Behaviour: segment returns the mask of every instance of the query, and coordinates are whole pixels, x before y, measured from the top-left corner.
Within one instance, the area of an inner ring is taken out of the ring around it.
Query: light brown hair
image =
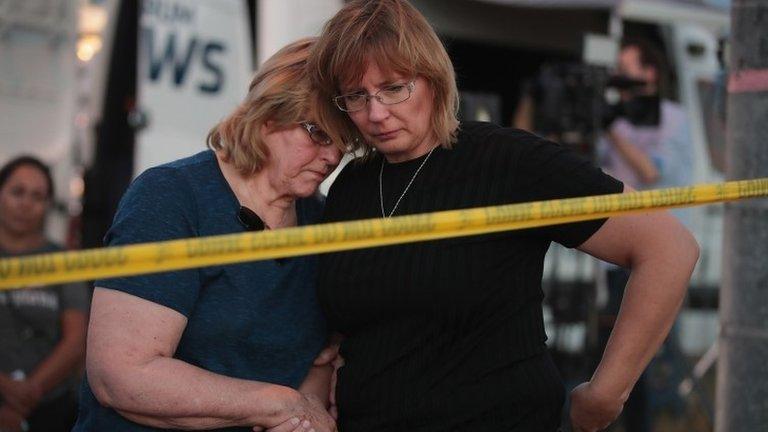
[[[207,145],[221,155],[224,160],[230,163],[244,175],[254,174],[262,169],[269,154],[261,133],[261,126],[272,120],[276,128],[288,127],[305,120],[316,111],[317,95],[310,87],[306,68],[307,58],[317,38],[305,38],[287,45],[265,61],[250,83],[248,94],[232,113],[212,128],[207,137]],[[327,129],[322,123],[317,122],[320,128]],[[336,140],[339,146],[343,145],[340,140]]]
[[[422,76],[430,86],[434,97],[431,125],[432,131],[442,146],[449,148],[456,140],[458,129],[458,93],[453,66],[443,45],[433,29],[421,13],[405,0],[353,0],[345,5],[325,26],[309,59],[308,72],[313,86],[317,88],[320,97],[316,114],[328,127],[331,136],[341,138],[353,148],[361,146],[369,153],[372,149],[367,145],[347,114],[339,110],[332,102],[332,98],[338,95],[343,86],[360,82],[367,68],[367,61],[374,61],[383,71],[393,72],[412,77]]]

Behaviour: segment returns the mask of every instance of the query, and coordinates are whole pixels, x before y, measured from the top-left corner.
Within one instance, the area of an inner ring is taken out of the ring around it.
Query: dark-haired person
[[[621,114],[609,125],[605,140],[601,141],[602,164],[609,173],[635,189],[644,189],[650,187],[667,187],[688,185],[692,180],[692,152],[688,118],[680,105],[664,97],[666,85],[666,67],[662,54],[647,41],[640,39],[628,39],[623,42],[619,53],[617,74],[640,84],[621,91],[622,105]],[[676,216],[686,219],[685,213],[677,209]]]
[[[37,432],[69,431],[74,423],[77,413],[76,382],[85,352],[86,314],[88,303],[87,288],[81,284],[62,284],[0,292],[0,431],[11,432],[26,430]],[[60,247],[46,238],[44,231],[46,215],[54,198],[54,185],[49,167],[38,159],[30,156],[22,156],[9,161],[0,170],[0,258],[59,251]]]
[[[338,370],[337,398],[339,429],[344,432],[407,431],[556,431],[565,397],[563,384],[546,350],[541,301],[543,259],[552,240],[633,269],[613,335],[592,378],[571,392],[571,418],[575,431],[595,431],[606,427],[619,413],[633,385],[661,343],[674,320],[699,251],[690,233],[666,211],[622,217],[482,236],[351,251],[322,255],[319,273],[319,298],[331,326],[346,337],[339,348],[346,364]],[[317,117],[344,135],[347,143],[363,143],[368,153],[358,162],[347,165],[330,189],[325,211],[326,221],[396,216],[458,208],[622,192],[625,187],[567,149],[525,132],[477,122],[458,123],[456,116],[458,99],[453,67],[440,40],[423,16],[406,0],[350,0],[326,25],[308,62],[313,84],[321,91],[323,105]]]
[[[76,431],[145,431],[166,429],[246,431],[273,428],[280,431],[335,431],[335,423],[326,410],[330,365],[311,367],[327,340],[326,327],[315,296],[316,257],[308,256],[279,261],[274,260],[217,266],[97,281],[92,304],[86,360],[86,377]],[[209,133],[207,151],[147,170],[134,181],[124,195],[105,241],[110,246],[280,228],[315,223],[322,209],[315,195],[320,182],[339,164],[342,142],[328,137],[314,115],[314,98],[306,78],[305,63],[314,40],[306,39],[288,45],[269,58],[254,76],[245,100]]]

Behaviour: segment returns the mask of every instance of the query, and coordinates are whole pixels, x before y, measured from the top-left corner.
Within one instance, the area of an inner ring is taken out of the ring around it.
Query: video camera
[[[555,63],[544,65],[533,82],[530,93],[534,101],[534,130],[545,137],[551,137],[565,144],[576,145],[583,153],[592,154],[595,140],[600,131],[606,129],[616,119],[622,117],[638,126],[657,126],[660,121],[660,99],[657,95],[649,96],[638,94],[644,82],[621,76],[611,76],[606,67],[575,63]]]

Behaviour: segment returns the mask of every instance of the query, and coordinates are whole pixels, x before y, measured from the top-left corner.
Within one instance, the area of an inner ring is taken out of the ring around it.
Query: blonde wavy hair
[[[268,150],[261,134],[261,127],[269,121],[273,121],[276,128],[290,127],[305,120],[316,111],[317,95],[311,88],[307,74],[306,64],[311,50],[316,42],[316,38],[304,38],[286,46],[269,58],[256,73],[250,84],[246,98],[228,116],[211,129],[206,140],[207,146],[221,155],[224,160],[230,163],[244,175],[256,173],[262,169],[269,155]],[[320,128],[327,129],[322,122],[316,121]],[[340,140],[336,140],[339,146],[343,146]]]
[[[374,61],[384,72],[393,72],[412,77],[422,76],[430,85],[434,98],[431,128],[442,147],[450,148],[456,141],[459,124],[457,117],[459,104],[458,93],[453,65],[442,43],[431,26],[420,12],[405,0],[354,0],[347,3],[325,26],[310,56],[307,68],[312,85],[318,90],[319,101],[316,113],[317,119],[327,125],[327,130],[332,137],[343,140],[350,148],[355,149],[362,146],[368,155],[372,151],[347,114],[339,110],[332,102],[332,98],[338,95],[343,86],[353,85],[360,82],[367,69],[367,61]]]

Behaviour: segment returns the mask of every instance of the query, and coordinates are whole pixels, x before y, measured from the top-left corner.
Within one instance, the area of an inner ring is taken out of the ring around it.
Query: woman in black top
[[[489,235],[336,253],[323,256],[319,278],[320,300],[332,325],[345,336],[340,352],[346,363],[339,371],[336,391],[340,431],[555,431],[558,427],[565,391],[546,351],[541,307],[543,258],[551,241],[579,249],[600,258],[632,268],[633,274],[612,338],[593,377],[571,393],[571,419],[576,431],[594,431],[605,427],[619,414],[632,386],[664,338],[683,299],[685,286],[698,256],[697,245],[689,233],[665,211],[646,214]],[[561,146],[524,132],[482,123],[460,123],[456,120],[457,92],[452,65],[440,41],[424,18],[405,0],[353,1],[348,4],[327,24],[309,60],[313,81],[328,102],[318,114],[343,140],[366,144],[368,155],[346,167],[332,187],[326,205],[326,220],[334,221],[398,215],[538,200],[622,192],[623,185]]]

